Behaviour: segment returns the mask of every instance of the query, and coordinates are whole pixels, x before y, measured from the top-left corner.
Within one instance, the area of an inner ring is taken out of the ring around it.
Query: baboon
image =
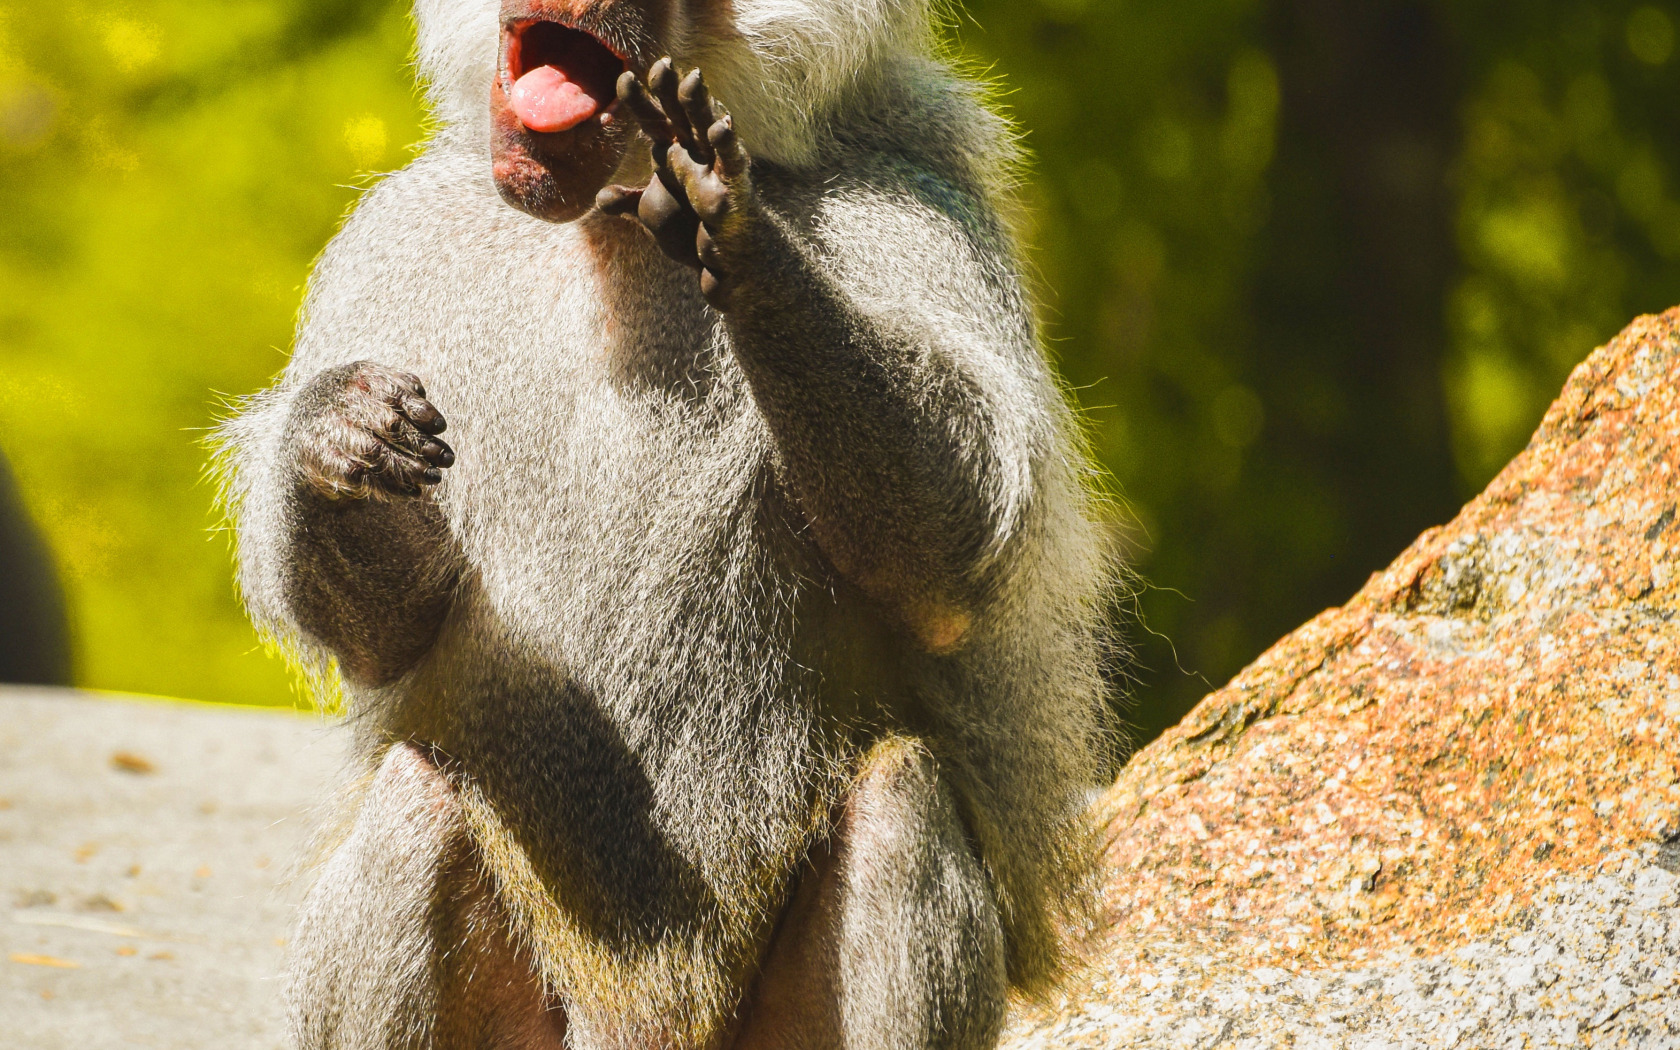
[[[290,366],[223,430],[242,593],[255,620],[307,668],[343,685],[359,770],[292,943],[289,998],[294,1039],[305,1048],[987,1048],[997,1041],[1009,992],[1042,993],[1064,969],[1089,913],[1092,844],[1083,808],[1105,755],[1104,596],[1112,577],[1075,423],[1045,361],[1008,221],[1016,145],[977,87],[940,59],[930,0],[506,0],[418,0],[418,61],[439,126],[420,157],[367,192],[314,268]]]

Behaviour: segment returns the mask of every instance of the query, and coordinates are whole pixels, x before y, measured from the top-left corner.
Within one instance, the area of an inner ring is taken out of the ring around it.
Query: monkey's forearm
[[[866,297],[847,294],[795,234],[780,225],[758,192],[749,155],[728,114],[720,115],[698,69],[680,81],[668,59],[654,64],[645,86],[633,71],[618,79],[618,97],[653,144],[654,176],[644,188],[609,187],[596,198],[602,212],[635,216],[669,257],[697,269],[702,295],[725,316],[734,346],[775,440],[785,483],[799,502],[821,547],[841,573],[896,609],[929,649],[946,650],[959,643],[984,595],[1012,514],[1027,500],[1021,481],[1032,471],[1001,467],[1030,460],[1003,446],[986,393],[953,346],[943,346],[925,304],[915,304],[907,330],[859,307]],[[858,238],[913,236],[917,221],[908,214],[878,215],[885,227],[854,222]],[[991,298],[982,290],[963,309]]]
[[[300,390],[292,406],[284,441],[285,555],[280,559],[281,591],[289,615],[305,636],[334,654],[347,678],[364,684],[383,685],[409,670],[435,640],[451,600],[460,561],[441,510],[428,492],[454,460],[454,452],[437,436],[446,426],[416,377],[368,361],[320,371]]]
[[[333,654],[348,680],[378,686],[396,679],[415,665],[435,640],[450,604],[457,573],[447,556],[448,534],[439,510],[431,501],[375,502],[367,500],[330,499],[301,484],[294,500],[289,555],[284,562],[282,588],[288,611],[304,635]]]
[[[976,573],[998,533],[997,514],[986,493],[998,459],[985,405],[975,385],[950,355],[916,342],[861,310],[786,231],[766,216],[745,217],[729,244],[731,298],[726,320],[739,359],[773,433],[789,487],[801,503],[820,542],[835,566],[880,598],[911,605],[912,621],[950,614],[964,619],[983,589]]]

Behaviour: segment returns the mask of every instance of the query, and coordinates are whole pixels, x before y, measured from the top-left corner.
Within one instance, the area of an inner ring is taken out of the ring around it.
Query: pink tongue
[[[547,133],[565,131],[583,122],[596,113],[597,103],[555,67],[544,65],[531,70],[520,77],[513,87],[510,103],[513,110],[524,126],[533,131]]]

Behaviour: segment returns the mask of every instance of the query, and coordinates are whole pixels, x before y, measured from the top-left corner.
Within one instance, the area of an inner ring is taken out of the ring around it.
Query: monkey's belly
[[[842,726],[819,722],[819,677],[799,660],[796,617],[765,616],[755,637],[713,619],[699,595],[669,604],[688,613],[663,624],[623,623],[603,633],[587,656],[573,657],[585,628],[575,626],[542,644],[515,644],[498,608],[481,592],[464,596],[433,654],[391,710],[393,735],[434,744],[448,757],[444,768],[460,793],[472,832],[505,904],[545,979],[582,1023],[643,1034],[643,1045],[703,1046],[734,1011],[781,909],[790,876],[824,827],[849,747]]]

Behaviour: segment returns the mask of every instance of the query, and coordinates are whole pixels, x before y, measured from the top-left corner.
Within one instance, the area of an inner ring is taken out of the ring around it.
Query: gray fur
[[[987,882],[968,843],[949,785],[941,782],[933,757],[920,748],[908,748],[873,772],[882,783],[864,786],[863,805],[849,808],[848,840],[842,866],[846,921],[836,970],[843,1000],[843,1047],[957,1049],[995,1045],[1003,1023],[1007,982],[1002,927]]]
[[[432,759],[410,744],[391,747],[365,791],[348,836],[323,867],[304,904],[297,937],[290,950],[292,978],[288,991],[292,1035],[299,1046],[368,1050],[495,1046],[515,1050],[552,1046],[564,1029],[564,1015],[545,1002],[524,958],[510,936],[508,919],[489,889],[491,881],[466,830],[459,805]]]
[[[440,753],[471,844],[542,983],[566,1011],[574,1048],[715,1045],[731,1027],[804,857],[826,837],[862,755],[880,738],[901,734],[926,750],[924,802],[902,810],[921,847],[888,864],[847,933],[846,961],[858,989],[916,982],[892,941],[953,966],[948,997],[933,966],[899,1029],[860,999],[852,1047],[991,1046],[1003,989],[988,978],[988,921],[1002,930],[997,959],[1015,987],[1041,992],[1064,964],[1067,932],[1084,920],[1090,847],[1080,813],[1103,751],[1100,658],[1108,559],[1084,491],[1085,462],[1046,364],[1000,209],[1014,153],[1004,128],[920,45],[877,41],[858,77],[811,113],[735,107],[773,233],[763,243],[777,288],[720,316],[705,305],[691,272],[665,259],[635,224],[593,213],[570,225],[545,224],[504,205],[491,181],[483,131],[446,77],[489,75],[434,27],[481,25],[477,6],[421,3],[422,63],[448,126],[414,164],[371,189],[315,267],[292,361],[281,380],[227,426],[228,500],[238,522],[239,582],[255,620],[316,672],[337,663],[370,775],[392,741],[415,741]],[[459,463],[423,498],[348,502],[314,494],[299,470],[295,436],[317,416],[322,373],[361,361],[416,374],[446,418]],[[399,898],[360,902],[330,871],[311,913],[351,927],[331,951],[301,952],[293,982],[318,1011],[365,992],[320,985],[321,967],[358,966],[384,996],[412,970],[419,939],[372,935]],[[927,608],[961,611],[965,628],[949,651],[932,651],[916,627]],[[832,0],[762,0],[755,8],[837,18]],[[353,830],[331,864],[365,865],[378,836]],[[425,1031],[424,1002],[390,1000],[404,1031]],[[799,149],[751,135],[753,127],[804,128]],[[346,1041],[302,1028],[303,1046],[410,1045]],[[932,1028],[969,1033],[943,1041],[905,1035]],[[459,831],[410,827],[437,842]]]
[[[303,906],[298,934],[290,948],[292,1027],[300,1046],[338,1046],[348,1050],[427,1046],[441,991],[432,971],[438,952],[434,915],[463,842],[449,827],[449,816],[416,777],[386,778],[369,792],[343,845],[322,868]],[[363,965],[368,957],[382,960],[378,968]]]

